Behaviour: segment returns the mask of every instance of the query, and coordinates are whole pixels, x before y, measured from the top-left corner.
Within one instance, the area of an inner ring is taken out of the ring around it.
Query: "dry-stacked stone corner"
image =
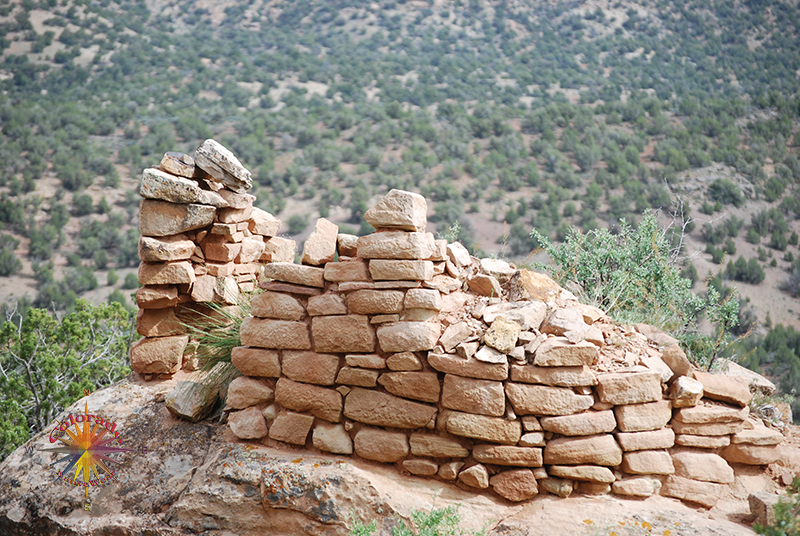
[[[140,286],[136,296],[138,308],[137,332],[144,337],[132,346],[131,368],[147,377],[172,374],[182,368],[194,369],[186,326],[211,312],[206,304],[213,303],[229,306],[237,303],[240,293],[253,291],[261,277],[262,263],[289,256],[294,257],[294,243],[275,237],[281,226],[280,220],[253,206],[255,197],[247,193],[252,185],[250,174],[232,153],[214,140],[206,140],[196,151],[195,158],[181,153],[166,153],[158,167],[144,169],[141,179],[139,221],[140,232],[139,255],[141,262],[138,273]]]

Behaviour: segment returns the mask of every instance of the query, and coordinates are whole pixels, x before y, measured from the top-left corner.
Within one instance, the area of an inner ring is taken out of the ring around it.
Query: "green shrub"
[[[725,179],[716,179],[710,186],[708,192],[710,198],[723,204],[732,204],[736,207],[740,207],[744,202],[745,199],[739,188],[729,180]]]
[[[108,271],[107,278],[107,286],[115,286],[119,279],[119,275],[114,269]]]
[[[443,508],[434,508],[429,512],[414,510],[411,515],[414,528],[409,527],[404,521],[400,520],[397,526],[392,528],[391,536],[461,536],[466,535],[481,536],[485,534],[485,529],[480,531],[467,531],[460,527],[461,517],[457,506],[450,506]],[[371,536],[377,528],[377,524],[374,520],[365,526],[358,518],[352,518],[351,536]]]
[[[613,318],[624,323],[648,322],[680,337],[696,336],[692,327],[702,311],[716,325],[717,335],[704,350],[707,354],[691,356],[697,361],[710,363],[718,352],[728,330],[737,323],[738,302],[735,292],[723,299],[715,288],[709,288],[705,299],[691,292],[692,281],[681,276],[677,264],[679,252],[671,249],[666,230],[660,228],[653,213],[647,211],[637,229],[623,220],[618,234],[614,235],[605,228],[583,233],[571,227],[563,244],[555,245],[535,229],[530,233],[541,243],[553,262],[553,266],[541,266],[563,285],[579,294],[583,302],[597,305]]]
[[[126,275],[123,283],[122,288],[127,290],[136,289],[139,287],[138,277],[136,273],[130,273]]]
[[[726,268],[726,276],[732,279],[752,284],[759,284],[765,279],[765,272],[756,259],[752,258],[746,261],[742,255],[734,262],[729,262]]]
[[[0,277],[6,277],[12,275],[22,269],[22,263],[16,256],[15,251],[20,242],[17,239],[10,235],[2,233],[0,236]]]
[[[130,372],[128,354],[133,332],[133,317],[117,303],[94,306],[80,299],[73,310],[59,321],[59,316],[42,309],[29,309],[24,316],[15,312],[0,330],[0,366],[5,372],[0,378],[0,459],[4,458],[31,435],[40,432],[67,406],[84,396],[84,389],[92,391],[118,381]]]
[[[745,239],[748,243],[755,244],[759,244],[761,240],[761,235],[753,228],[748,229]]]
[[[298,234],[302,232],[307,228],[309,224],[309,220],[307,215],[299,214],[295,214],[290,217],[287,222],[288,226],[288,232],[293,235]]]

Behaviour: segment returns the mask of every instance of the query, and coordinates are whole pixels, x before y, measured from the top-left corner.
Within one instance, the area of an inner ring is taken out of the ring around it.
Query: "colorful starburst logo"
[[[85,489],[87,501],[85,508],[89,509],[88,495],[90,487],[101,486],[117,480],[115,472],[109,468],[110,464],[122,464],[109,455],[125,452],[134,451],[134,449],[113,446],[112,442],[123,443],[122,435],[116,429],[116,423],[104,420],[100,415],[89,414],[87,402],[84,414],[71,415],[50,433],[50,443],[61,442],[65,445],[41,450],[65,455],[49,465],[54,466],[65,461],[66,465],[63,469],[57,471],[58,479],[66,485],[79,486]],[[74,433],[70,428],[74,425]]]

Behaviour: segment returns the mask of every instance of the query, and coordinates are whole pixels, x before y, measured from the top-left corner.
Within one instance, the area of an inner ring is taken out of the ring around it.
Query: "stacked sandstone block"
[[[241,292],[255,291],[263,261],[294,260],[294,242],[275,236],[282,225],[279,219],[253,206],[254,196],[247,193],[252,184],[250,174],[232,153],[213,140],[207,140],[197,149],[195,158],[181,153],[167,153],[158,167],[143,170],[141,186],[139,257],[141,261],[138,274],[141,287],[136,296],[138,308],[137,331],[144,337],[131,348],[132,369],[145,375],[174,373],[183,366],[191,369],[191,361],[183,358],[190,339],[185,324],[212,313],[206,304],[214,302],[225,305],[236,304]]]
[[[416,194],[393,190],[364,216],[378,231],[360,238],[337,234],[336,226],[322,219],[304,247],[302,264],[276,263],[265,266],[264,292],[252,300],[252,316],[241,324],[242,347],[234,349],[232,361],[243,375],[230,384],[227,400],[230,430],[240,439],[282,443],[396,465],[404,472],[449,481],[476,490],[488,489],[511,501],[522,501],[544,492],[566,497],[574,491],[646,497],[658,493],[711,506],[734,477],[730,463],[765,464],[776,454],[778,435],[747,419],[748,387],[736,380],[694,371],[675,340],[647,325],[628,328],[614,325],[598,308],[583,305],[546,276],[515,268],[504,261],[472,258],[460,244],[446,244],[425,233],[425,200]]]

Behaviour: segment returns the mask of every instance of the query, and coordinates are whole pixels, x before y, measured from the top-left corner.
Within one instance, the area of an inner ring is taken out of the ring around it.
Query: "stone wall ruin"
[[[766,465],[777,460],[782,435],[749,415],[750,391],[747,380],[695,371],[675,339],[650,326],[618,327],[598,308],[584,305],[546,276],[494,259],[475,259],[460,243],[449,244],[425,232],[427,204],[421,195],[393,189],[364,215],[376,232],[362,237],[340,234],[335,224],[320,218],[303,248],[300,264],[294,263],[294,244],[277,237],[280,221],[252,206],[253,197],[246,194],[250,174],[223,148],[210,139],[199,149],[194,167],[185,155],[176,158],[185,166],[178,174],[169,153],[158,169],[144,171],[140,253],[139,332],[146,337],[132,348],[132,367],[143,375],[173,372],[192,363],[181,356],[190,338],[167,327],[209,302],[232,303],[238,293],[261,288],[251,299],[252,316],[242,321],[241,346],[233,350],[232,362],[242,374],[229,385],[226,401],[230,431],[241,440],[281,444],[397,465],[398,471],[450,482],[470,489],[491,491],[511,501],[522,501],[544,492],[564,497],[576,492],[644,497],[659,493],[712,508],[741,465]],[[208,153],[219,155],[216,168],[209,163]]]

